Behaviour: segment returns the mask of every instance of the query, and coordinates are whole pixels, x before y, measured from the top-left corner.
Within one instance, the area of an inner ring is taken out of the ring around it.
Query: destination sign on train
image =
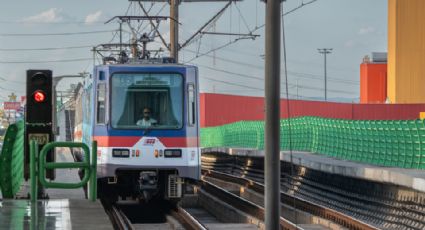
[[[154,75],[156,76],[148,75],[121,75],[121,74],[117,76],[117,77],[121,86],[128,86],[133,84],[138,85],[148,85],[155,86],[153,85],[160,86],[158,85],[167,86],[173,86],[174,84],[173,78],[168,74],[163,74],[165,75],[159,74]]]

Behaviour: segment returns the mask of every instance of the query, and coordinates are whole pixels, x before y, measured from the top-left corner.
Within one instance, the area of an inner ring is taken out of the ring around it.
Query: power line
[[[62,50],[79,49],[87,48],[91,48],[94,46],[72,46],[68,47],[54,47],[36,48],[0,48],[0,51],[8,52],[9,51],[45,51],[58,50]]]
[[[245,74],[239,73],[234,72],[221,69],[214,68],[198,64],[195,64],[201,67],[209,69],[214,71],[221,72],[232,75],[250,79],[259,80],[263,81],[264,79],[262,78],[249,75]],[[324,91],[322,90],[324,89],[315,87],[307,86],[298,86],[294,84],[287,84],[291,86],[291,88],[296,87],[303,89],[313,90],[318,91]],[[327,90],[330,92],[345,94],[355,94],[357,93],[347,91],[339,90],[333,89],[335,90]]]
[[[244,66],[252,68],[259,69],[263,70],[265,68],[262,66],[233,60],[217,56],[214,56],[206,54],[204,56],[211,58],[215,58],[222,61]],[[312,74],[296,72],[292,71],[288,71],[291,75],[295,75],[296,77],[312,79],[317,80],[322,80],[324,76]],[[356,85],[359,85],[359,83],[355,81],[348,80],[336,78],[327,78],[330,80],[341,83]],[[183,50],[192,53],[197,53],[197,52],[190,50],[187,49]],[[206,68],[210,68],[212,67],[208,67]]]
[[[208,66],[197,64],[197,66],[198,66],[209,69],[215,71],[238,76],[251,79],[263,81],[264,79],[264,78],[252,76],[240,73],[237,73],[221,69],[213,68]],[[293,84],[289,84],[292,88],[295,87],[297,86]]]
[[[200,54],[202,55],[197,55],[188,61],[184,62],[185,63],[189,63],[199,58],[200,57],[207,55],[210,53],[211,53],[218,50],[226,47],[242,39],[243,38],[237,38],[233,40],[228,42],[225,44],[216,48],[212,49],[209,51],[205,53]]]
[[[99,31],[87,31],[73,32],[55,33],[6,33],[0,34],[0,36],[5,37],[12,37],[31,36],[59,36],[76,35],[95,34],[104,33],[108,33],[115,32],[115,30],[101,30]]]
[[[197,55],[193,58],[186,62],[184,63],[187,63],[199,58],[205,55],[218,50],[226,47],[240,40],[241,40],[241,38],[237,38],[233,40],[232,40],[225,44],[221,46],[211,50],[201,55]],[[285,13],[283,13],[283,16],[285,16],[294,12],[304,7],[317,1],[318,0],[312,0],[306,3],[302,2],[301,5]],[[265,26],[265,24],[261,24],[263,25],[257,26],[252,30],[251,29],[250,34],[254,33],[256,31]]]
[[[227,81],[219,80],[213,78],[205,77],[200,78],[202,79],[206,79],[212,81],[221,83],[229,85],[236,86],[252,90],[256,90],[263,91],[265,90],[262,88],[253,87],[240,84],[232,82]],[[288,95],[294,96],[296,95],[290,94]],[[281,95],[283,95],[286,93],[281,93]]]
[[[240,8],[238,6],[236,1],[235,4],[234,4],[238,11],[239,15],[248,31],[250,31],[250,29],[246,20],[241,12]]]
[[[56,25],[71,24],[84,24],[90,26],[88,25],[103,24],[105,23],[101,22],[92,22],[88,23],[85,21],[70,21],[52,22],[40,22],[22,21],[0,21],[1,24],[34,24],[49,25],[53,25],[58,24]]]
[[[304,7],[317,1],[319,0],[312,0],[310,1],[305,3],[303,2],[298,6],[282,14],[282,16],[285,16],[290,14]],[[256,27],[250,32],[254,32],[266,26],[264,25],[266,24],[262,24],[262,25]]]
[[[92,58],[77,58],[75,59],[68,59],[56,60],[52,60],[34,61],[0,61],[0,64],[33,64],[48,63],[52,63],[69,62],[78,62],[83,61],[92,60]]]

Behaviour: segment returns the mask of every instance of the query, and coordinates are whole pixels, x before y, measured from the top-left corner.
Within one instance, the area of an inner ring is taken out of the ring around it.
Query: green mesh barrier
[[[24,124],[23,120],[18,122],[10,125],[7,130],[4,140],[3,147],[0,156],[0,187],[2,194],[4,198],[13,198],[19,190],[23,179],[24,137]]]
[[[425,124],[423,120],[364,120],[353,120],[331,119],[315,117],[298,117],[300,118],[284,119],[280,121],[280,146],[282,150],[288,150],[307,151],[321,154],[336,158],[390,167],[425,169]],[[204,128],[201,131],[201,147],[224,147],[264,149],[264,121],[241,121],[221,126]]]

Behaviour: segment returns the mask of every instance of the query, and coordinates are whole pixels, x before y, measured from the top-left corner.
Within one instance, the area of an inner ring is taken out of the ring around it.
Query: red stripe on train
[[[127,136],[123,137],[119,136],[93,136],[93,140],[97,141],[99,147],[131,147],[135,145],[142,137],[138,136]],[[166,147],[169,148],[178,147],[182,148],[191,147],[199,147],[199,138],[195,137],[159,137],[160,142]]]

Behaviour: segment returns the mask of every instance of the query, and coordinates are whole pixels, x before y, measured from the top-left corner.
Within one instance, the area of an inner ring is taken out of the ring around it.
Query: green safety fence
[[[24,144],[24,122],[22,121],[17,122],[17,123],[9,125],[4,138],[3,147],[0,154],[0,189],[4,198],[13,198],[19,190],[21,186],[23,180]]]
[[[30,167],[31,189],[30,193],[31,197],[31,201],[35,202],[37,199],[38,181],[42,187],[48,188],[71,189],[80,188],[88,184],[89,186],[89,194],[88,196],[91,201],[96,201],[97,197],[97,143],[95,140],[92,144],[92,152],[90,155],[90,149],[85,143],[61,142],[52,142],[45,145],[39,153],[38,146],[35,141],[31,141],[30,146]],[[60,148],[58,147],[73,148],[81,148],[84,152],[84,158],[82,162],[47,162],[46,157],[49,151],[55,148]],[[70,169],[73,168],[84,169],[84,176],[80,182],[76,183],[50,182],[46,180],[46,170],[51,169]]]
[[[383,166],[407,168],[425,169],[425,122],[421,120],[353,120],[331,119],[315,117],[300,117],[298,118],[285,119],[280,121],[280,146],[282,150],[288,150],[307,151],[342,159],[356,161]],[[235,123],[214,127],[202,128],[201,133],[201,147],[226,147],[243,148],[264,149],[264,121],[241,121]]]

